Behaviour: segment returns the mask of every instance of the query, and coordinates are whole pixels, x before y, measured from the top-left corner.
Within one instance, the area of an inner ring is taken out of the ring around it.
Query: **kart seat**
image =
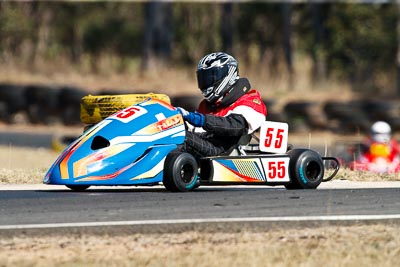
[[[239,140],[237,145],[241,146],[242,145],[248,145],[252,139],[253,135],[252,137],[252,134],[248,134],[241,136],[241,138]]]
[[[233,156],[246,155],[245,149],[246,150],[250,147],[249,145],[254,136],[252,135],[254,134],[246,134],[241,136],[237,144],[235,145],[225,153],[224,154],[229,156]],[[258,145],[257,143],[257,147],[258,149]]]

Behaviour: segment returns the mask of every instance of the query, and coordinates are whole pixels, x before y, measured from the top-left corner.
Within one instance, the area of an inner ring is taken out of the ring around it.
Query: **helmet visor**
[[[202,91],[214,86],[215,83],[221,80],[227,75],[228,71],[228,66],[227,65],[220,67],[216,67],[205,69],[203,69],[197,70],[197,76],[198,86]]]
[[[390,134],[378,133],[380,134],[373,134],[372,137],[373,140],[378,143],[385,143],[389,142],[391,138]]]

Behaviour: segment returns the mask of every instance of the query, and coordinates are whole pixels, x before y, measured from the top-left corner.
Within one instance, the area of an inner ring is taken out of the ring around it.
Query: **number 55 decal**
[[[260,131],[260,150],[264,152],[277,153],[285,153],[287,149],[288,137],[288,124],[286,123],[279,122],[265,121],[263,125],[261,126]]]
[[[263,164],[266,176],[268,182],[286,182],[290,181],[289,173],[289,157],[280,157],[276,158],[262,158],[262,164]]]
[[[147,113],[147,110],[142,107],[138,106],[132,106],[127,108],[126,108],[116,113],[109,118],[111,118],[119,120],[122,122],[127,123],[138,117]]]

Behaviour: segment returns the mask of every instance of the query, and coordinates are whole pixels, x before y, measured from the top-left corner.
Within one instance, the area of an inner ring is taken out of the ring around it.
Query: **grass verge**
[[[400,258],[400,225],[376,225],[332,226],[324,226],[313,228],[267,229],[263,232],[244,231],[237,233],[212,233],[192,231],[180,233],[148,234],[127,234],[114,236],[102,235],[98,236],[81,234],[73,235],[61,233],[57,235],[33,237],[21,236],[8,237],[0,239],[0,266],[198,266],[302,266],[397,266]]]

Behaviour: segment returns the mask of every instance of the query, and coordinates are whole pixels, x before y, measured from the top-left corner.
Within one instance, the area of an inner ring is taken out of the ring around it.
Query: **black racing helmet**
[[[236,82],[239,78],[238,73],[238,65],[237,60],[233,57],[223,52],[218,52],[216,53],[212,53],[205,56],[199,61],[197,69],[197,76],[198,86],[206,100],[210,103],[214,103],[219,99],[223,97]]]

